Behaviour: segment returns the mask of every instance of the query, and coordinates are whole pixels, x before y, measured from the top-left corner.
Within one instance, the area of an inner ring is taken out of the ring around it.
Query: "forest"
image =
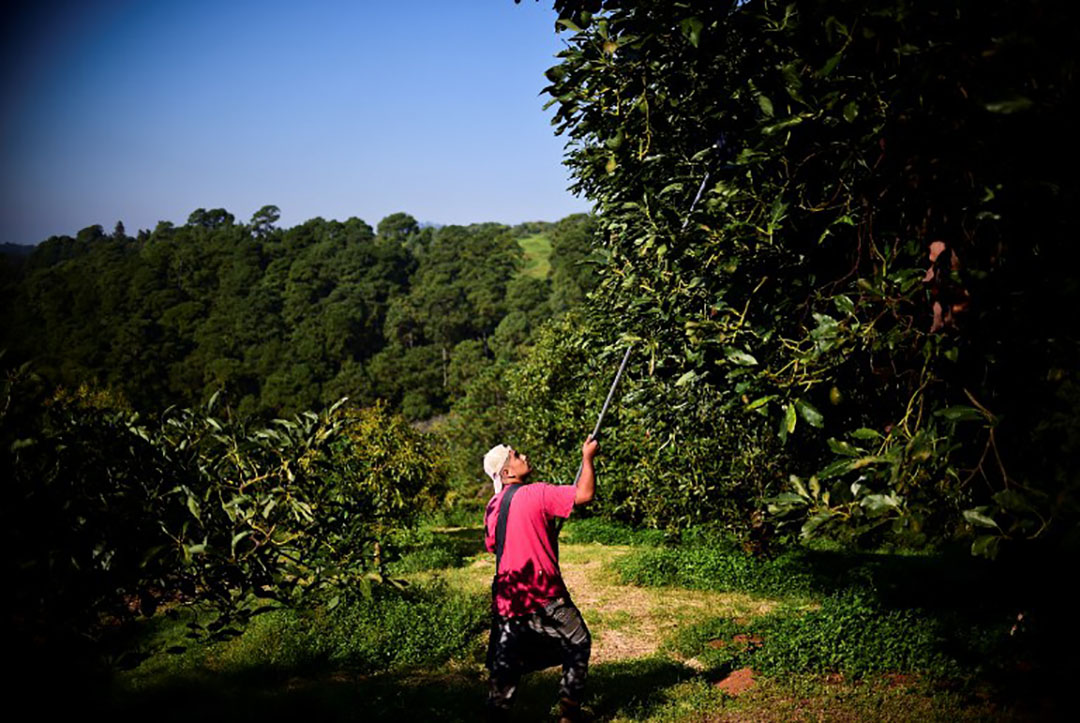
[[[565,45],[544,89],[576,191],[593,202],[594,213],[515,225],[424,226],[402,211],[371,225],[355,217],[279,228],[280,208],[267,204],[245,223],[219,207],[130,235],[96,226],[1,254],[3,381],[0,451],[10,472],[3,522],[8,618],[30,682],[52,668],[115,717],[183,718],[212,707],[221,719],[298,715],[347,720],[361,700],[377,718],[475,719],[482,707],[491,557],[479,527],[490,489],[479,460],[498,441],[531,451],[545,480],[567,484],[625,349],[631,359],[601,436],[596,499],[562,531],[564,572],[595,636],[589,714],[596,720],[980,719],[1026,720],[1063,718],[1076,633],[1066,587],[1080,544],[1080,422],[1075,137],[1067,125],[1077,107],[1076,8],[1057,0],[964,0],[926,5],[903,0],[677,3],[654,0],[554,0]],[[522,691],[522,720],[549,715],[550,671]]]
[[[4,320],[3,343],[16,361],[34,360],[35,370],[53,383],[73,389],[85,384],[112,395],[117,404],[146,411],[200,404],[219,392],[240,417],[286,416],[329,404],[346,395],[364,406],[383,398],[413,421],[439,415],[489,361],[514,359],[536,325],[577,302],[590,289],[590,271],[578,263],[589,251],[590,220],[586,215],[510,228],[493,223],[422,229],[410,215],[399,212],[381,220],[375,229],[356,217],[340,222],[315,218],[289,230],[275,227],[280,210],[268,204],[244,224],[224,209],[196,209],[180,228],[164,222],[131,238],[119,222],[111,234],[91,225],[72,237],[52,237],[38,244],[30,255],[5,255],[4,294],[10,313]],[[552,269],[527,269],[521,241],[534,236],[551,246]]]

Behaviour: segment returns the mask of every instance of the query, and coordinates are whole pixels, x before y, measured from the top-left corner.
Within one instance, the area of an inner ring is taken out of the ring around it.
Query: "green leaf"
[[[771,117],[774,115],[774,110],[773,105],[770,99],[763,95],[758,95],[757,99],[759,107],[766,116]]]
[[[1000,537],[996,535],[984,535],[978,537],[972,542],[971,553],[974,556],[984,557],[991,560],[996,558],[998,551]]]
[[[808,503],[807,499],[799,495],[785,492],[767,500],[767,510],[770,515],[779,516],[783,516],[793,512],[804,510]]]
[[[795,430],[797,421],[795,404],[790,403],[786,406],[784,423],[786,431],[791,434]]]
[[[843,117],[849,123],[854,121],[858,115],[858,107],[854,100],[846,104],[843,110]]]
[[[969,406],[957,405],[933,412],[935,416],[943,417],[949,421],[974,421],[983,420],[986,418],[979,410]]]
[[[869,515],[874,516],[879,516],[893,509],[899,509],[899,499],[892,495],[878,494],[872,494],[864,496],[860,501],[860,506],[866,510]]]
[[[1024,495],[1016,490],[1010,489],[1005,489],[994,494],[992,498],[1000,507],[1009,512],[1027,512],[1033,509]]]
[[[964,519],[975,526],[989,528],[1000,529],[997,523],[983,511],[986,508],[976,508],[962,511]]]
[[[699,46],[700,36],[701,31],[704,25],[700,18],[696,16],[692,16],[681,21],[680,26],[683,35],[691,44],[695,48]]]
[[[561,25],[563,28],[568,29],[576,33],[582,32],[582,28],[571,20],[567,18],[561,18],[556,21],[556,25]]]
[[[758,360],[752,355],[744,351],[731,347],[726,347],[725,350],[726,359],[737,365],[746,366],[751,366],[758,365]]]
[[[800,537],[804,539],[813,537],[823,525],[827,524],[833,517],[832,512],[824,511],[813,516],[805,522],[800,531]]]
[[[679,377],[679,379],[675,382],[675,386],[683,386],[687,384],[691,383],[697,379],[698,375],[696,371],[690,370]]]
[[[364,599],[369,603],[373,600],[371,580],[367,577],[363,577],[357,581],[361,593]]]
[[[820,77],[826,77],[834,71],[842,57],[842,53],[837,53],[828,59],[824,65],[818,70],[817,75]]]
[[[807,423],[816,428],[823,428],[823,416],[814,406],[802,399],[798,399],[795,403],[800,415]]]
[[[826,440],[828,446],[833,453],[844,456],[857,457],[862,451],[847,442],[838,440],[831,437]]]
[[[248,531],[244,531],[233,536],[231,541],[230,548],[230,554],[235,557],[236,548],[237,544],[243,539],[253,533],[249,529]]]
[[[805,498],[810,498],[810,495],[806,488],[798,476],[793,474],[789,476],[789,482],[795,489],[798,495]]]
[[[201,512],[199,504],[193,495],[189,493],[187,499],[187,506],[192,515],[197,519],[201,521]]]
[[[765,395],[767,396],[760,397],[747,404],[745,408],[748,411],[758,409],[777,397],[777,395]]]
[[[854,314],[854,304],[850,297],[842,294],[839,294],[834,297],[833,301],[838,311],[839,311],[843,314],[850,315]]]
[[[561,65],[556,65],[546,70],[545,75],[548,80],[553,83],[557,83],[565,76],[566,72],[565,68]]]
[[[864,456],[850,463],[850,470],[858,470],[871,464],[886,463],[890,461],[889,457],[881,456]]]
[[[857,429],[849,434],[852,438],[860,440],[873,440],[882,439],[883,435],[876,430],[864,427]]]
[[[802,116],[791,116],[780,121],[763,127],[760,131],[765,135],[770,135],[784,129],[800,124],[804,120]]]
[[[1024,111],[1028,109],[1033,105],[1033,100],[1024,96],[1016,95],[1009,98],[998,101],[987,103],[984,106],[988,112],[998,114],[1010,114]]]
[[[824,480],[836,477],[849,471],[851,467],[851,461],[847,460],[839,460],[828,465],[817,473],[819,479]]]

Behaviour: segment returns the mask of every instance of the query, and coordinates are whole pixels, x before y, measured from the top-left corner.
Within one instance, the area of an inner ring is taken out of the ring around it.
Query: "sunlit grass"
[[[564,534],[560,547],[562,569],[572,595],[590,628],[594,638],[587,707],[596,721],[853,720],[970,720],[996,718],[988,699],[952,690],[918,674],[878,674],[850,680],[841,675],[754,675],[753,686],[735,698],[716,686],[728,669],[699,661],[675,644],[678,635],[720,617],[742,624],[790,610],[800,614],[819,605],[808,603],[796,611],[793,601],[756,594],[688,589],[671,585],[639,586],[622,582],[616,563],[640,549],[630,545],[572,544]],[[352,720],[362,708],[366,720],[473,720],[482,717],[486,675],[483,663],[487,634],[474,628],[468,643],[446,662],[369,673],[330,662],[312,666],[305,659],[278,659],[267,654],[281,634],[270,615],[237,639],[166,657],[156,656],[128,674],[116,710],[122,717],[152,712],[160,720],[185,720],[212,706],[224,720],[236,715],[250,719],[283,720],[301,712],[311,720]],[[461,554],[459,565],[404,573],[411,585],[426,586],[441,580],[448,589],[473,597],[473,605],[485,606],[493,569],[493,555],[483,550],[481,526],[435,529],[436,543]],[[560,671],[551,669],[524,677],[515,709],[519,720],[543,720],[551,715]],[[183,619],[156,631],[160,644],[182,643]],[[342,630],[340,635],[365,635],[361,630]]]
[[[524,275],[536,278],[543,279],[547,277],[550,271],[550,259],[552,248],[550,239],[543,233],[519,239],[518,243],[525,252],[525,265],[522,271]]]

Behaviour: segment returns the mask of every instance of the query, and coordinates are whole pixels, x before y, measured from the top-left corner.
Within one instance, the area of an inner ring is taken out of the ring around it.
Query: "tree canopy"
[[[889,540],[911,545],[968,535],[974,552],[994,556],[1001,541],[1076,535],[1078,478],[1067,461],[1076,455],[1077,318],[1053,312],[1077,306],[1073,255],[1076,141],[1070,127],[1076,104],[1076,8],[1048,0],[920,4],[894,0],[683,4],[648,0],[556,1],[568,47],[548,74],[557,130],[566,135],[575,188],[597,204],[599,284],[590,313],[597,341],[637,344],[637,374],[649,391],[634,407],[659,434],[654,448],[712,443],[720,454],[735,447],[744,463],[742,529],[765,507],[782,529],[805,538],[830,535],[869,545]],[[640,506],[680,490],[675,481],[638,491]],[[717,458],[699,483],[726,477],[724,460]],[[759,440],[753,447],[729,444],[731,433]],[[721,508],[715,493],[694,493]]]
[[[119,223],[110,236],[98,225],[42,242],[27,256],[6,263],[0,280],[10,313],[4,320],[2,347],[10,349],[9,363],[33,360],[38,374],[73,389],[86,382],[110,389],[138,410],[197,405],[223,391],[223,404],[242,416],[287,415],[329,404],[345,395],[366,404],[383,398],[415,420],[443,412],[472,376],[497,356],[492,341],[512,355],[527,344],[531,328],[550,315],[548,280],[519,277],[523,255],[517,240],[526,229],[488,223],[469,226],[423,227],[410,215],[396,212],[379,222],[377,231],[357,217],[341,222],[317,218],[288,229],[279,228],[280,209],[267,204],[244,225],[225,209],[195,209],[182,227],[166,223],[130,238]],[[559,233],[572,235],[589,222],[582,216],[561,221]],[[543,234],[552,224],[535,222],[527,230]]]

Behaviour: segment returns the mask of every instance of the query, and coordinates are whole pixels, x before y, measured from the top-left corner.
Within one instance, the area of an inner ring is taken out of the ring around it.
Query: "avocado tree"
[[[153,613],[161,602],[212,605],[220,613],[210,632],[251,614],[261,599],[296,605],[318,598],[331,601],[339,589],[365,589],[385,578],[383,546],[393,531],[406,526],[440,495],[444,478],[431,441],[380,405],[359,409],[338,404],[260,427],[220,413],[215,400],[196,410],[170,409],[157,418],[120,409],[110,393],[86,387],[51,392],[26,366],[5,372],[0,389],[0,446],[11,496],[0,515],[6,550],[4,573],[10,588],[9,607],[23,635],[51,640],[100,634],[116,621]]]
[[[746,483],[759,490],[738,513],[744,525],[765,508],[774,524],[804,538],[829,535],[861,544],[920,544],[967,535],[976,554],[995,555],[1002,541],[1075,535],[1077,519],[1077,474],[1068,462],[1077,452],[1077,317],[1055,314],[1078,303],[1071,241],[1076,234],[1073,114],[1076,104],[1076,9],[1056,0],[911,3],[902,0],[678,3],[655,0],[555,0],[567,47],[547,74],[556,130],[566,136],[575,189],[596,203],[601,265],[590,313],[601,338],[631,340],[639,345],[636,375],[649,387],[637,405],[654,446],[711,443],[722,454],[731,430],[755,430],[756,448],[773,463],[751,467]],[[670,491],[644,487],[640,496]]]

